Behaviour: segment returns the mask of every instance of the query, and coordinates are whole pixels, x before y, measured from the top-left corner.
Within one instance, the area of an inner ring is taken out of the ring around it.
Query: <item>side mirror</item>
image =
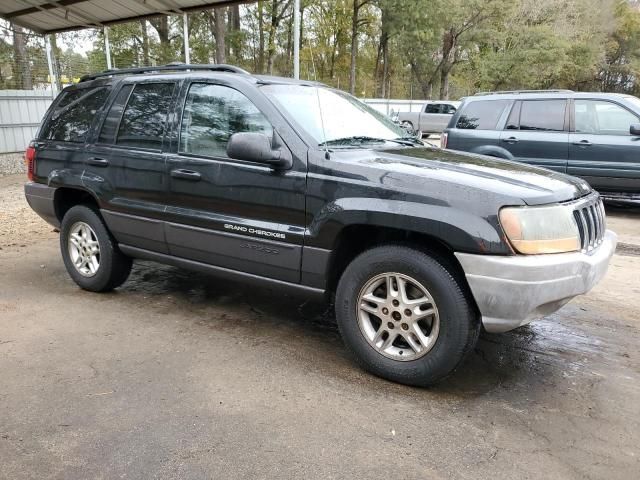
[[[631,135],[638,136],[640,135],[640,124],[633,124],[630,126],[630,130],[629,130]]]
[[[292,159],[290,154],[286,147],[282,146],[274,148],[270,137],[262,133],[252,132],[240,132],[232,135],[228,141],[226,151],[228,156],[233,159],[265,163],[277,169],[287,169],[292,167]]]

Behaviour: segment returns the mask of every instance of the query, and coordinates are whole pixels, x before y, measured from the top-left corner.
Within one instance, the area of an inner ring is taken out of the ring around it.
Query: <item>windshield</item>
[[[342,92],[324,87],[296,85],[265,85],[262,90],[273,100],[298,124],[308,132],[316,141],[319,145],[337,141],[347,138],[357,138],[362,141],[371,140],[387,140],[392,141],[399,138],[407,138],[407,132],[395,124],[392,120],[356,99],[352,96]]]
[[[632,96],[626,96],[625,99],[631,103],[637,108],[640,109],[640,100],[638,97]]]

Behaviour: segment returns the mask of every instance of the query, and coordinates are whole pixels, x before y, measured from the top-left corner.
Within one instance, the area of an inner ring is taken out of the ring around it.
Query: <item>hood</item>
[[[486,191],[512,198],[529,205],[535,205],[567,201],[588,195],[592,190],[588,183],[581,179],[556,172],[511,161],[476,154],[431,148],[418,147],[369,151],[357,162],[372,167],[426,179],[444,184],[448,184]]]

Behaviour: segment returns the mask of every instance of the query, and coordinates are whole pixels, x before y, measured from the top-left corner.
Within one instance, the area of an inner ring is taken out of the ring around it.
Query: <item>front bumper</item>
[[[553,313],[574,297],[589,291],[604,277],[617,243],[617,234],[607,229],[602,245],[589,254],[575,252],[562,254],[498,256],[455,253],[464,271],[470,288],[482,316],[483,325],[487,331],[496,333],[508,331],[528,323],[533,320]]]

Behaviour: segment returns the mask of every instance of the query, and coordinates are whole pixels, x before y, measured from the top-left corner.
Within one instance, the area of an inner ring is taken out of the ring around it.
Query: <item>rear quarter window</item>
[[[104,105],[109,95],[109,88],[105,87],[91,88],[77,89],[64,92],[55,106],[41,134],[41,138],[51,140],[76,143],[84,143],[93,121],[97,113]]]
[[[509,100],[479,100],[470,102],[464,107],[456,124],[456,128],[463,129],[494,130],[504,110],[509,103]]]

